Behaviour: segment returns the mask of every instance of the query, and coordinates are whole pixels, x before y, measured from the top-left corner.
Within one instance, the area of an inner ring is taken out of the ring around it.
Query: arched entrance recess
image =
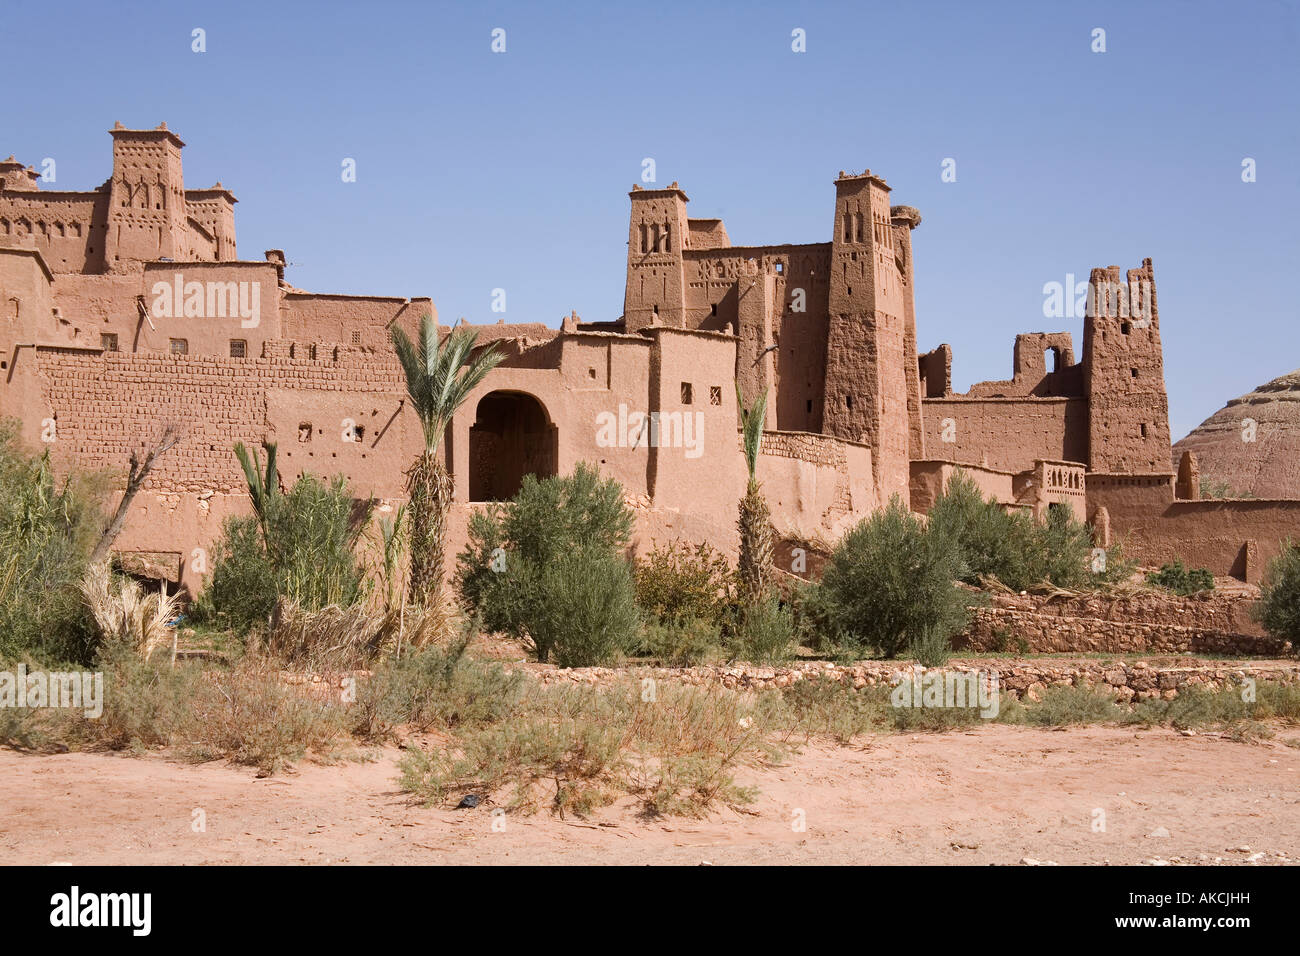
[[[527,393],[501,390],[488,393],[478,403],[475,422],[470,431],[470,497],[472,501],[500,501],[514,497],[527,473],[547,478],[556,474],[558,454],[557,431],[540,400]]]

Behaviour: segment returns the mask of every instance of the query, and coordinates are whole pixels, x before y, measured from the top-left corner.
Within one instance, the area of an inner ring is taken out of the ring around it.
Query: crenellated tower
[[[688,232],[687,205],[689,199],[674,181],[669,188],[646,190],[635,184],[630,194],[631,202],[624,312],[627,333],[635,333],[648,326],[685,327],[685,295],[683,253]]]
[[[113,140],[113,170],[110,182],[104,259],[106,272],[130,271],[129,263],[167,258],[182,260],[189,258],[186,205],[183,180],[181,154],[184,143],[163,124],[153,130],[130,130],[117,123],[111,133]]]
[[[1128,270],[1122,279],[1119,266],[1092,269],[1084,328],[1082,365],[1089,410],[1089,470],[1100,473],[1169,473],[1171,466],[1171,442],[1157,299],[1151,258],[1146,258],[1140,268]]]

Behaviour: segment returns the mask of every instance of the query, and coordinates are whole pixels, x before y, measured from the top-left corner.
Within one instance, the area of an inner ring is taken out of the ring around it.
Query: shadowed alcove
[[[509,499],[519,490],[524,476],[529,474],[545,477],[556,475],[558,453],[557,431],[540,401],[527,393],[508,391],[494,391],[483,397],[477,406],[475,423],[470,430],[470,500],[475,501],[496,501]]]

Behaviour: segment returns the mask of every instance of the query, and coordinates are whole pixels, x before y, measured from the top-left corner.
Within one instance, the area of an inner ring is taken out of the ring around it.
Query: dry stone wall
[[[969,629],[954,642],[959,649],[974,651],[1018,651],[1026,653],[1211,654],[1270,656],[1289,653],[1291,643],[1266,636],[1250,615],[1251,599],[1232,595],[1211,594],[1184,598],[1152,592],[1123,598],[1092,596],[1065,599],[1034,596],[995,596],[989,606],[975,609]]]

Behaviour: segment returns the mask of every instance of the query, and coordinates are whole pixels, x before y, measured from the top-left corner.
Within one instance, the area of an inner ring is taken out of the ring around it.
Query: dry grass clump
[[[527,687],[507,717],[457,735],[452,746],[444,750],[410,749],[401,764],[401,786],[432,806],[468,792],[495,795],[508,807],[531,812],[545,802],[562,815],[568,811],[581,814],[626,795],[636,795],[647,812],[698,815],[718,801],[735,806],[753,800],[753,790],[736,784],[735,770],[773,756],[766,715],[753,698],[718,688],[707,689],[668,683],[638,685],[623,683],[607,687],[532,684]]]
[[[383,609],[368,603],[341,607],[334,604],[313,612],[284,599],[277,603],[267,638],[267,649],[271,655],[289,664],[317,671],[330,672],[366,668],[388,655],[451,642],[461,631],[461,620],[452,598],[441,593],[430,606]]]
[[[124,577],[114,580],[107,561],[89,565],[80,588],[103,641],[130,647],[143,658],[148,659],[154,651],[171,643],[173,634],[166,624],[176,616],[178,605],[177,598],[158,592],[145,592],[134,580]]]

